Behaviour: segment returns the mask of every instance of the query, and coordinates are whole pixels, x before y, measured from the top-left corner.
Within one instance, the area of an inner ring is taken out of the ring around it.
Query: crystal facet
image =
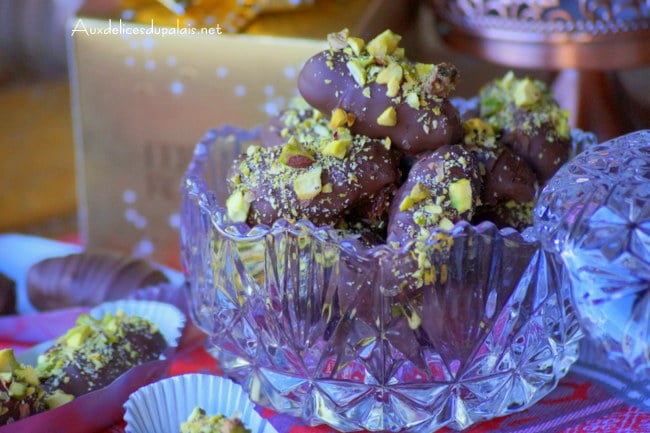
[[[559,170],[553,179],[542,192],[535,213],[535,224],[544,248],[560,255],[569,272],[574,300],[581,323],[593,341],[600,347],[603,356],[609,357],[620,371],[638,378],[650,378],[650,129],[632,133],[588,148]]]

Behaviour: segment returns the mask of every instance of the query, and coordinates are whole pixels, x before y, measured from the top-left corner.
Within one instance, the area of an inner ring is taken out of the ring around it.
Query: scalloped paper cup
[[[124,417],[127,433],[178,433],[181,425],[189,416],[194,408],[198,406],[204,409],[208,415],[222,414],[227,417],[237,416],[252,433],[277,433],[274,427],[254,410],[253,404],[241,386],[226,378],[214,375],[204,374],[185,374],[164,379],[140,389],[131,395],[124,406],[126,412]]]
[[[138,315],[156,324],[167,341],[168,347],[158,360],[150,361],[131,368],[117,378],[109,385],[78,397],[72,401],[57,408],[43,412],[5,426],[0,426],[0,433],[21,433],[25,432],[36,433],[82,433],[105,430],[121,420],[123,415],[123,405],[134,391],[167,375],[172,361],[172,357],[185,322],[185,317],[176,307],[162,302],[148,301],[125,300],[101,304],[89,311],[93,317],[98,318],[109,312],[113,314],[121,310],[130,315]],[[18,359],[21,363],[35,365],[39,356],[55,342],[49,341],[40,344],[18,355]]]

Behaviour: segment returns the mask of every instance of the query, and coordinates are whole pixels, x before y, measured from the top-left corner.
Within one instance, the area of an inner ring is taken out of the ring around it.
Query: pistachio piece
[[[401,39],[400,35],[393,33],[389,28],[371,40],[367,45],[367,52],[373,56],[383,57],[383,56],[392,54],[398,46]]]
[[[527,107],[535,104],[541,98],[541,92],[539,88],[530,78],[527,77],[523,79],[515,82],[513,86],[513,96],[516,107]]]
[[[244,222],[247,220],[248,214],[250,207],[250,203],[245,199],[245,195],[244,191],[240,190],[236,190],[227,198],[226,202],[227,214],[230,221],[235,222]]]
[[[331,33],[327,35],[327,40],[330,48],[336,50],[340,50],[346,48],[348,45],[349,29],[346,28],[338,32]]]
[[[19,382],[12,382],[9,386],[8,390],[9,396],[18,399],[23,399],[26,395],[27,391],[27,387],[26,385]]]
[[[406,96],[406,103],[411,107],[415,109],[419,109],[420,105],[420,101],[419,96],[416,92],[410,91]]]
[[[349,60],[346,64],[347,68],[357,84],[360,86],[364,86],[366,83],[367,75],[365,67],[361,61],[357,57]]]
[[[392,98],[395,97],[399,94],[401,82],[397,77],[392,77],[389,81],[387,85],[386,97],[387,96]]]
[[[487,147],[494,147],[496,136],[495,132],[491,124],[479,118],[471,118],[464,122],[463,121],[464,141],[464,145],[474,145],[478,144]]]
[[[74,396],[70,394],[65,393],[57,388],[51,395],[47,396],[44,400],[46,404],[49,409],[53,409],[63,405],[73,400]]]
[[[7,348],[0,350],[0,372],[5,373],[13,373],[13,371],[20,367],[20,365],[15,357],[12,349]]]
[[[347,37],[347,42],[350,47],[355,55],[359,56],[363,50],[365,46],[365,42],[363,39],[356,37]]]
[[[398,95],[403,78],[403,69],[399,64],[395,62],[391,62],[387,67],[383,69],[377,74],[376,81],[379,84],[386,84],[387,88],[386,95],[389,97],[394,97]]]
[[[509,70],[497,83],[503,88],[507,90],[510,89],[511,85],[516,81],[515,73],[511,70]]]
[[[80,347],[83,342],[89,337],[92,331],[88,325],[81,325],[83,326],[78,326],[71,329],[67,332],[63,339],[66,345],[72,348],[76,348]]]
[[[563,110],[559,110],[558,115],[554,120],[556,130],[560,137],[565,138],[565,139],[570,137],[570,127],[569,123],[570,111],[566,109],[561,109]]]
[[[392,106],[387,107],[377,119],[377,124],[384,126],[395,126],[397,123],[397,116],[395,108]]]
[[[30,385],[35,386],[39,385],[40,382],[36,370],[33,366],[29,365],[24,365],[15,371],[15,374],[18,379]]]
[[[472,189],[470,181],[466,178],[462,178],[457,180],[449,185],[449,196],[452,207],[460,213],[470,210],[472,207]]]
[[[331,129],[335,129],[342,126],[346,125],[348,122],[348,113],[341,108],[335,108],[332,112],[329,125]]]
[[[123,319],[125,315],[124,311],[119,311],[114,315],[110,314],[106,314],[103,319],[104,323],[104,330],[106,334],[111,335],[115,335],[119,329],[118,318]]]
[[[415,204],[429,197],[429,191],[421,182],[417,182],[412,188],[408,195],[406,196],[400,204],[399,211],[405,211],[411,208]]]
[[[315,167],[297,176],[293,183],[293,188],[299,200],[309,200],[317,196],[322,190],[321,176],[322,172],[322,167]]]
[[[340,139],[336,139],[326,143],[321,149],[322,155],[333,156],[340,159],[344,159],[352,143],[352,139],[349,137],[345,137]]]
[[[405,58],[405,51],[404,47],[398,47],[393,50],[392,55],[393,57],[401,59]]]
[[[435,65],[434,64],[416,63],[415,67],[415,71],[417,75],[418,81],[422,81],[421,82],[425,81],[427,77],[431,74],[433,70]]]
[[[310,166],[315,160],[312,154],[301,145],[294,135],[283,145],[279,158],[279,163],[295,168],[304,168]]]
[[[391,79],[396,77],[401,84],[403,76],[403,70],[399,63],[395,62],[391,62],[377,74],[376,81],[379,84],[388,84]]]

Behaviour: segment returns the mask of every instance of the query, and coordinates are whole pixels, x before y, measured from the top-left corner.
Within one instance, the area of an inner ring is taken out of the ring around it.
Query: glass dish
[[[257,133],[227,127],[210,131],[198,145],[182,184],[181,240],[182,260],[189,282],[190,309],[196,324],[209,336],[209,348],[225,374],[241,384],[256,403],[296,416],[311,425],[327,424],[343,431],[397,431],[430,433],[444,426],[460,430],[482,420],[524,410],[552,390],[576,360],[581,333],[570,301],[566,274],[554,255],[541,250],[531,230],[498,229],[491,223],[460,223],[447,235],[435,232],[423,248],[411,244],[395,250],[385,245],[367,247],[354,235],[302,221],[295,224],[282,220],[269,227],[225,223],[223,204],[227,195],[225,178],[231,160],[257,139]],[[409,271],[411,278],[395,279],[394,270]]]
[[[545,249],[560,256],[569,272],[575,306],[581,324],[595,347],[588,355],[608,364],[608,370],[618,373],[632,384],[650,378],[650,130],[631,133],[588,148],[560,169],[541,194],[534,214],[539,237]]]

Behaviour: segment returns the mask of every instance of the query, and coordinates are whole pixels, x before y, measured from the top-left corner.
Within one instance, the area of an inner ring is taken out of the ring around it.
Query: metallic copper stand
[[[436,16],[438,33],[450,48],[508,67],[557,71],[552,87],[561,106],[572,111],[571,126],[595,132],[602,141],[637,129],[631,108],[632,104],[615,73],[620,70],[650,65],[650,3],[642,0],[555,0],[547,1],[495,0],[455,1],[429,0]]]

